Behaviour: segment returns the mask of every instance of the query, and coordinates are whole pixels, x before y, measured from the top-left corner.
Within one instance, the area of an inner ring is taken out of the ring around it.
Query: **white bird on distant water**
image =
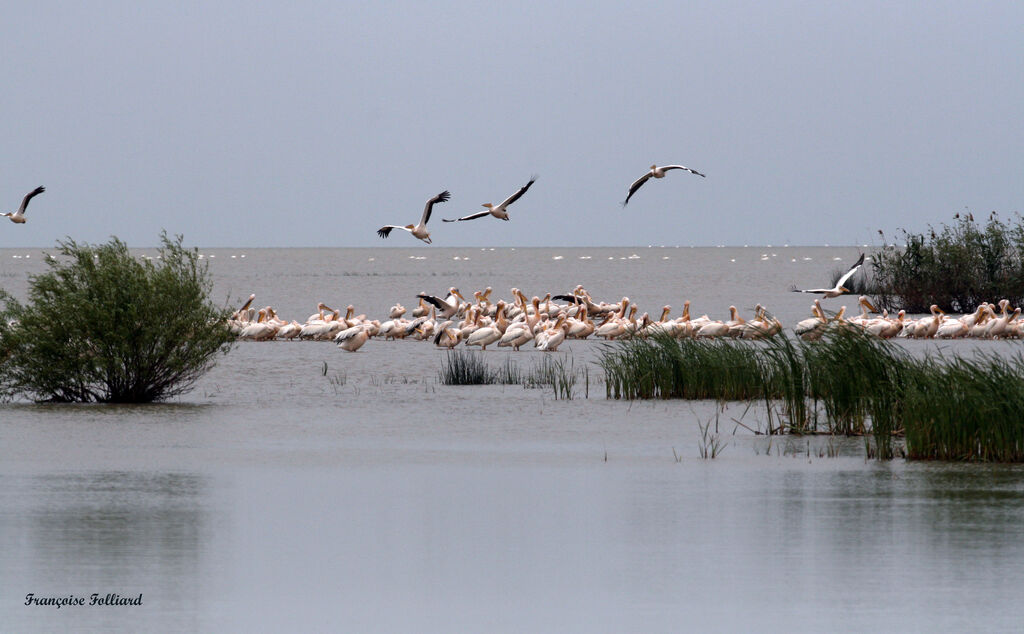
[[[484,217],[490,215],[502,220],[508,221],[509,217],[507,211],[507,207],[519,199],[532,185],[537,180],[535,175],[526,185],[522,187],[515,193],[496,206],[490,203],[482,204],[489,210],[453,219],[443,219],[444,222],[450,222],[465,221]]]
[[[670,165],[659,167],[653,164],[649,171],[640,178],[633,182],[629,189],[628,194],[622,205],[625,206],[636,191],[652,177],[657,178],[663,178],[667,170],[680,169],[705,178],[705,174],[699,172],[693,169],[680,165]]]
[[[833,288],[805,289],[807,290],[797,289],[792,290],[796,292],[823,294],[823,298],[833,298],[851,291],[842,285],[849,280],[862,265],[864,261],[865,256],[863,252],[853,266],[844,274],[839,279]]]
[[[15,223],[21,224],[26,222],[25,213],[30,200],[35,196],[44,192],[45,190],[44,186],[39,186],[24,197],[20,206],[17,212],[6,212],[0,215],[9,217],[10,220]]]
[[[408,231],[415,237],[431,245],[430,235],[426,228],[426,225],[430,218],[433,205],[439,202],[444,202],[450,199],[450,194],[447,190],[428,200],[418,225],[408,225],[404,226],[390,225],[386,225],[377,231],[378,235],[382,238],[387,238],[392,229],[402,229]]]

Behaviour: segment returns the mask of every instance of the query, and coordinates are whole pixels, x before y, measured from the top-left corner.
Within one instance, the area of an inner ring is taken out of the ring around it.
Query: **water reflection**
[[[207,493],[207,479],[199,474],[125,471],[99,471],[0,477],[0,531],[5,545],[17,545],[16,550],[5,549],[3,572],[4,621],[10,624],[33,624],[7,631],[27,631],[43,625],[72,625],[79,629],[165,621],[170,614],[184,625],[191,619],[181,606],[196,605],[201,598],[203,557],[211,530],[203,500]],[[117,593],[123,596],[144,595],[143,608],[111,607],[83,607],[72,610],[23,606],[10,600],[31,592],[39,596],[79,595]]]

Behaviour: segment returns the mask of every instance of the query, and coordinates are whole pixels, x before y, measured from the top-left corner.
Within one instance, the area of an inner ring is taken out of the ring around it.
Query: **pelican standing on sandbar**
[[[642,186],[652,177],[660,179],[664,177],[667,170],[680,169],[705,178],[705,174],[699,172],[693,169],[680,165],[670,165],[659,167],[653,164],[648,172],[634,182],[630,187],[625,201],[621,204],[625,207],[629,200],[641,186]]]
[[[22,224],[26,222],[25,213],[30,200],[35,196],[42,193],[46,190],[43,186],[39,186],[24,197],[20,206],[17,212],[6,212],[0,215],[8,217],[14,223]]]
[[[532,185],[536,181],[537,177],[533,176],[527,184],[519,189],[516,193],[507,198],[497,206],[490,203],[482,204],[488,210],[453,219],[441,219],[445,222],[452,222],[472,220],[490,215],[507,222],[509,218],[507,211],[507,207],[519,199]]]
[[[431,245],[430,235],[426,228],[426,225],[430,218],[432,208],[435,203],[444,202],[450,199],[450,192],[446,190],[436,196],[428,200],[424,210],[419,224],[402,226],[392,225],[386,225],[380,228],[377,232],[381,238],[387,238],[392,229],[400,229],[408,231],[415,237]]]

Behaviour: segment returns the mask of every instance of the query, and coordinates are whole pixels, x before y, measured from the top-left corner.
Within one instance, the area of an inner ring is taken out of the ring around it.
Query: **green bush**
[[[214,363],[217,352],[227,353],[233,338],[224,325],[229,309],[216,307],[208,300],[211,284],[207,269],[195,250],[183,248],[181,235],[172,240],[162,233],[158,260],[133,258],[125,244],[116,238],[97,247],[68,240],[58,242],[58,257],[48,257],[49,272],[31,277],[27,305],[0,290],[4,307],[0,314],[0,391],[7,398],[22,397],[37,401],[142,403],[163,400],[186,392]]]
[[[952,225],[943,224],[938,231],[931,227],[926,235],[901,232],[905,247],[886,245],[872,257],[873,298],[877,306],[891,310],[905,309],[909,313],[926,313],[933,303],[945,311],[964,313],[974,311],[980,303],[1009,299],[1012,306],[1024,303],[1024,225],[1019,214],[1013,223],[1004,223],[994,212],[983,227],[969,214],[957,214]]]

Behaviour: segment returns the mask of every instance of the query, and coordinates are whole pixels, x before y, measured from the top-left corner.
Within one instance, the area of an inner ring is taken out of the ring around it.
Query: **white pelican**
[[[444,222],[452,222],[472,220],[490,215],[502,220],[509,221],[507,207],[519,199],[530,187],[537,180],[534,175],[526,185],[522,187],[515,193],[496,206],[490,203],[486,203],[482,205],[487,211],[480,212],[454,219],[443,219]]]
[[[229,319],[241,321],[252,321],[252,312],[250,307],[256,296],[255,294],[251,294],[247,300],[240,309],[238,309]]]
[[[820,305],[820,300],[815,299],[812,309],[813,317],[798,322],[794,327],[794,333],[802,338],[806,340],[815,340],[819,339],[824,331],[828,321]]]
[[[364,325],[358,325],[341,331],[335,336],[334,340],[341,349],[351,352],[355,352],[368,340],[369,336],[368,327]]]
[[[460,304],[459,300],[466,301],[457,288],[450,286],[447,297],[443,300],[437,297],[423,293],[418,294],[417,297],[433,305],[438,311],[438,316],[444,319],[448,319],[458,313],[460,308]]]
[[[565,316],[560,316],[557,320],[554,325],[536,336],[535,341],[535,347],[542,351],[552,352],[557,351],[558,346],[565,340],[567,325]]]
[[[259,309],[257,321],[246,325],[238,334],[239,338],[259,341],[263,341],[273,339],[277,333],[278,327],[272,324],[267,321],[267,309]]]
[[[387,238],[392,229],[402,229],[408,231],[415,237],[431,245],[430,235],[426,228],[426,225],[430,218],[433,205],[439,202],[444,202],[450,199],[450,194],[447,190],[428,200],[418,225],[408,225],[404,226],[386,225],[377,231],[378,235],[382,238]]]
[[[452,350],[461,340],[461,333],[453,321],[445,321],[436,328],[436,335],[434,339],[434,344],[439,347],[445,347]]]
[[[487,326],[483,326],[476,329],[467,337],[465,344],[467,346],[480,345],[482,350],[486,350],[486,346],[496,342],[500,340],[504,334],[495,324]]]
[[[413,318],[417,318],[428,314],[430,309],[427,306],[422,298],[425,294],[425,291],[418,295],[419,303],[417,307],[413,309],[412,314],[411,312]]]
[[[863,252],[853,266],[844,274],[840,277],[833,288],[805,289],[793,289],[794,292],[813,293],[819,293],[823,295],[823,298],[833,298],[851,291],[842,285],[851,278],[864,262],[864,256]]]
[[[659,167],[653,164],[649,171],[631,184],[626,198],[622,205],[625,206],[634,193],[645,183],[652,177],[657,178],[663,178],[666,171],[676,169],[684,170],[698,176],[704,177],[706,175],[690,168],[680,165],[670,165]]]
[[[0,215],[7,216],[14,223],[22,224],[26,222],[25,214],[29,201],[35,196],[44,192],[45,190],[44,186],[39,186],[24,197],[20,206],[17,212],[6,212]]]
[[[522,322],[517,322],[509,326],[505,333],[499,341],[498,346],[503,347],[511,346],[514,350],[518,351],[520,347],[534,338],[534,334],[530,326],[524,321]]]

